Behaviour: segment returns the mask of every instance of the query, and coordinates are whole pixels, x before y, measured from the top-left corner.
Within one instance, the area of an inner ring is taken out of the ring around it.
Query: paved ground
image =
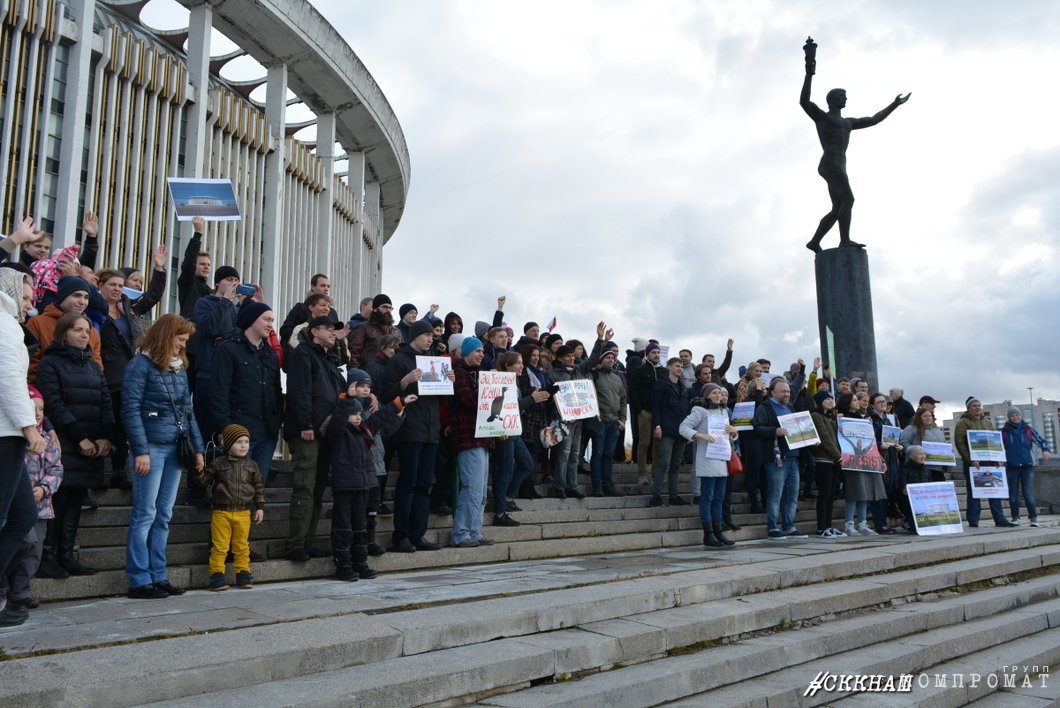
[[[539,592],[568,587],[714,567],[754,564],[792,557],[825,554],[836,548],[851,549],[914,543],[936,538],[900,534],[893,536],[825,540],[814,538],[799,540],[742,542],[731,548],[709,551],[699,546],[449,568],[388,574],[372,580],[349,583],[332,580],[308,580],[263,584],[251,590],[231,589],[222,593],[198,589],[166,600],[136,600],[120,597],[43,604],[23,626],[0,629],[0,651],[13,656],[137,641],[154,636],[175,636],[311,618],[363,612],[373,614],[429,605],[442,605],[475,598]],[[965,535],[1006,533],[989,525],[981,529],[965,529]],[[1051,527],[1060,519],[1042,518]]]

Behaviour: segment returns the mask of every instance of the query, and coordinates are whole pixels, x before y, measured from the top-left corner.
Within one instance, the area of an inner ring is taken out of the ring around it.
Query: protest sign
[[[958,502],[953,482],[932,482],[934,483],[910,484],[906,487],[917,533],[921,535],[939,535],[963,532]]]
[[[452,367],[452,361],[449,357],[416,356],[416,365],[424,373],[418,384],[418,392],[420,396],[439,395],[450,395],[454,394],[453,382],[448,378],[448,374]]]
[[[754,401],[743,401],[745,402],[736,403],[733,410],[731,424],[739,431],[749,431],[753,429],[752,422],[755,409],[755,405]]]
[[[901,430],[897,427],[892,425],[884,425],[882,428],[881,443],[893,445],[899,444]]]
[[[522,435],[522,428],[518,400],[519,398],[515,372],[479,371],[478,376],[478,397],[475,438],[480,438]]]
[[[976,499],[1009,499],[1009,493],[1007,485],[1007,477],[1005,467],[990,467],[983,466],[979,468],[971,467],[969,471],[972,484],[972,497]]]
[[[241,218],[232,183],[230,179],[171,178],[167,179],[170,194],[178,221],[190,221],[199,215],[208,221],[237,221]]]
[[[885,465],[876,445],[874,430],[869,420],[843,417],[838,419],[838,435],[842,458],[841,469],[848,470],[881,473],[885,472]]]
[[[789,431],[785,438],[789,448],[793,450],[810,446],[819,445],[821,441],[809,412],[802,411],[794,413],[778,416],[779,426]]]
[[[668,345],[660,345],[660,361],[661,365],[665,366],[668,361],[669,356],[670,346]]]
[[[988,462],[1006,462],[1006,458],[1001,431],[995,430],[967,430],[967,437],[971,461]]]
[[[592,381],[587,379],[557,382],[558,391],[554,394],[553,398],[561,419],[565,421],[571,421],[595,417],[599,415],[596,392]]]
[[[705,458],[727,461],[732,457],[732,449],[729,434],[724,430],[729,423],[727,411],[717,410],[709,410],[707,420],[708,434],[714,438],[714,442],[707,443],[705,447]]]
[[[944,442],[931,442],[925,441],[921,444],[925,451],[926,457],[925,466],[956,466],[956,461],[954,455],[952,444]]]

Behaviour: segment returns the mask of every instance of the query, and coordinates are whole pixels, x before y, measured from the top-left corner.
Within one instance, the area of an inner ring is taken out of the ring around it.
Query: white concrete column
[[[187,61],[188,74],[192,89],[187,115],[187,127],[185,135],[185,177],[206,177],[207,121],[209,102],[210,77],[209,68],[212,21],[212,7],[204,3],[190,9]],[[189,222],[187,226],[189,237],[191,227]]]
[[[333,205],[334,199],[336,117],[334,111],[317,115],[317,154],[322,164],[325,189],[318,202],[317,264],[317,272],[328,274],[332,278],[333,260],[334,209]]]
[[[93,24],[95,0],[68,0],[67,4],[74,15],[77,25],[76,38],[69,54],[64,101],[64,116],[59,158],[60,168],[56,195],[80,195],[80,189],[85,137],[84,117],[88,111],[88,97],[94,35]],[[78,198],[58,199],[56,204],[54,237],[56,247],[73,244],[75,231],[79,227]]]
[[[281,243],[285,210],[284,201],[285,151],[285,121],[287,94],[287,65],[279,64],[267,68],[266,117],[269,124],[271,148],[266,156],[264,208],[262,219],[262,256],[261,283],[267,301],[276,307],[287,301],[287,293],[276,292],[280,282]]]
[[[381,293],[382,248],[383,244],[382,233],[382,217],[380,205],[380,187],[378,182],[366,182],[365,187],[365,209],[370,215],[370,220],[375,228],[371,235],[371,240],[374,246],[372,253],[374,257],[369,264],[369,281],[367,289],[371,293]]]
[[[367,296],[367,285],[361,276],[365,250],[364,239],[365,232],[363,214],[365,159],[363,152],[348,152],[348,165],[347,184],[355,194],[355,242],[352,246],[351,262],[349,266],[349,272],[353,274],[355,280],[351,285],[354,289],[354,309],[359,305],[360,299]]]

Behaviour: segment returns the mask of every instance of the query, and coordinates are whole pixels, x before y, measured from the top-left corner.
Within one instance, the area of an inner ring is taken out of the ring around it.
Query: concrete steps
[[[913,672],[944,662],[983,663],[977,652],[1030,638],[1036,648],[1013,653],[1015,659],[1052,660],[1046,648],[1060,622],[1060,529],[984,530],[942,539],[909,536],[827,541],[749,542],[724,550],[675,549],[426,571],[351,584],[328,581],[296,586],[319,594],[298,613],[275,596],[295,594],[295,583],[219,595],[200,591],[159,603],[113,599],[52,610],[57,622],[0,634],[0,645],[12,656],[50,649],[65,636],[67,652],[0,661],[0,702],[15,705],[132,705],[157,701],[174,705],[408,705],[478,703],[492,706],[587,705],[637,706],[689,700],[689,705],[784,704],[826,665],[830,671]],[[90,612],[111,620],[68,624]],[[749,690],[722,700],[705,692]],[[842,695],[820,693],[818,703],[837,701]]]

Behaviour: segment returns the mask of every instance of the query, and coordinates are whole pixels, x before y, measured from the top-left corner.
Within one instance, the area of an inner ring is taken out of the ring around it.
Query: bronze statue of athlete
[[[806,72],[799,103],[809,117],[814,120],[823,152],[817,171],[827,183],[832,206],[831,210],[821,220],[812,238],[805,246],[816,253],[821,253],[820,242],[837,221],[839,225],[841,247],[864,247],[850,240],[849,232],[852,207],[854,200],[846,169],[846,152],[851,131],[876,125],[886,118],[899,106],[906,102],[911,94],[898,95],[891,104],[871,117],[859,118],[845,118],[840,114],[846,103],[846,91],[837,87],[828,92],[826,99],[829,111],[825,112],[810,100],[811,83],[815,70],[815,60],[816,44],[808,37],[804,50],[806,54]]]

